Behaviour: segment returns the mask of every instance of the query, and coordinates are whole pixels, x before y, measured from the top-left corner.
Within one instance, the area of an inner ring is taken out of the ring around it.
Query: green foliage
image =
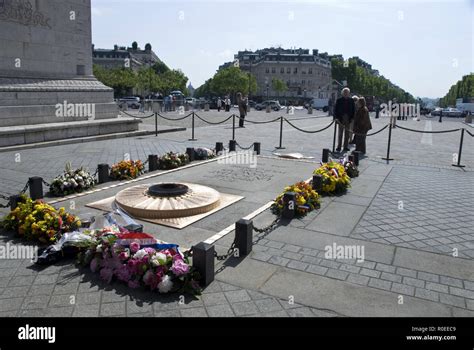
[[[468,74],[470,75],[463,76],[462,79],[452,86],[451,87],[448,92],[444,97],[439,100],[439,106],[445,108],[449,106],[455,106],[456,102],[456,99],[461,98],[469,98],[474,97],[474,74]]]
[[[282,93],[288,90],[288,87],[286,83],[282,80],[277,78],[273,78],[272,81],[272,89],[278,93]]]
[[[250,91],[251,95],[257,91],[257,82],[255,76],[249,73],[243,71],[238,67],[231,66],[220,70],[214,75],[214,77],[208,80],[194,92],[196,97],[208,97],[218,95],[233,95],[239,92],[246,94]]]
[[[136,88],[140,94],[146,94],[150,92],[159,92],[167,94],[174,90],[179,90],[184,93],[187,91],[186,86],[188,79],[181,70],[171,70],[163,63],[155,65],[151,68],[142,68],[137,73],[130,69],[122,68],[106,69],[94,64],[94,74],[99,81],[114,89],[115,96],[118,97],[130,94],[131,89]],[[157,74],[157,70],[162,71]]]
[[[383,101],[393,100],[395,99],[401,103],[408,102],[413,104],[416,100],[412,95],[400,88],[393,85],[390,80],[382,76],[375,76],[365,68],[358,65],[356,60],[352,59],[348,59],[348,66],[344,68],[344,61],[334,58],[331,60],[332,66],[332,76],[334,80],[341,81],[346,80],[349,88],[356,94],[367,96],[375,96]]]
[[[157,75],[162,74],[170,70],[168,66],[163,62],[161,60],[157,62],[152,66],[152,67]]]

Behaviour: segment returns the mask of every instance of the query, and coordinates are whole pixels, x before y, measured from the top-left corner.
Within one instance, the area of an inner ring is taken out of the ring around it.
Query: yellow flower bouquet
[[[347,174],[344,165],[337,162],[329,162],[322,164],[322,166],[314,171],[314,175],[321,175],[323,184],[322,192],[325,194],[336,194],[345,192],[350,186],[351,179]]]
[[[134,179],[141,175],[144,170],[144,164],[139,160],[135,161],[131,160],[124,160],[112,165],[110,175],[112,179],[119,180],[127,180]]]
[[[20,236],[30,240],[34,240],[43,243],[55,243],[62,235],[62,233],[72,231],[80,227],[81,223],[78,218],[73,215],[66,212],[63,207],[58,210],[46,203],[40,200],[33,201],[31,198],[24,196],[22,202],[12,211],[5,217],[2,224],[5,229],[16,232]]]
[[[282,193],[275,199],[273,204],[271,208],[276,215],[280,215],[283,210],[285,204],[283,200],[284,194],[287,192],[294,192],[296,195],[296,217],[302,217],[307,213],[320,207],[320,197],[318,193],[314,191],[311,185],[302,181],[297,183],[286,187]]]

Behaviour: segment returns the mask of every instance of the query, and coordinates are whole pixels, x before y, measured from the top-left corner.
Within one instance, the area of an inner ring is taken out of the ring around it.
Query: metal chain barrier
[[[52,185],[50,184],[43,179],[42,178],[42,182],[45,186],[49,187]]]
[[[29,187],[29,181],[28,181],[22,190],[21,192],[20,190],[20,195],[25,194]]]
[[[197,114],[195,112],[195,116],[202,121],[208,124],[217,125],[222,124],[226,122],[232,118],[233,118],[233,115],[230,116],[226,119],[220,122],[211,122],[204,119]]]
[[[237,118],[240,119],[244,119],[244,121],[253,124],[264,124],[273,123],[279,121],[281,117],[279,117],[269,121],[253,121],[245,118],[241,118],[241,117],[236,115]]]
[[[228,250],[226,254],[222,255],[218,255],[218,253],[216,252],[214,252],[214,256],[218,261],[222,261],[227,259],[229,257],[234,254],[236,243],[235,239],[231,246]]]
[[[277,227],[278,227],[280,221],[280,217],[278,217],[270,224],[266,227],[265,228],[261,228],[253,227],[253,228],[255,232],[260,234],[255,241],[251,242],[253,243],[253,245],[257,244],[269,234]]]
[[[191,116],[192,116],[193,113],[191,113],[183,117],[177,118],[169,118],[164,116],[159,113],[157,113],[158,116],[166,120],[171,121],[178,121],[183,120]]]
[[[465,129],[464,130],[472,137],[474,137],[474,133],[473,135],[469,130]]]
[[[370,133],[365,134],[359,133],[350,132],[351,135],[366,136],[373,136],[381,132],[387,128],[388,128],[390,124],[388,124],[384,126],[384,127],[377,131],[369,134]],[[341,126],[345,126],[339,120],[335,119],[336,123]]]
[[[296,126],[287,119],[285,118],[283,118],[288,124],[297,130],[306,133],[318,133],[323,131],[327,129],[333,125],[335,121],[334,120],[327,126],[319,130],[314,131],[310,131],[302,129]]]
[[[457,131],[461,130],[461,128],[448,130],[438,131],[425,131],[412,129],[396,125],[395,129],[396,128],[399,128],[405,130],[413,132],[422,133],[432,134],[445,133],[457,132]]]
[[[154,113],[148,116],[143,116],[143,117],[130,114],[124,111],[122,111],[120,112],[130,117],[136,118],[139,119],[146,119],[154,116],[155,115]]]
[[[243,150],[248,150],[254,147],[254,146],[253,142],[250,146],[246,147],[241,146],[238,142],[236,142],[236,146]]]

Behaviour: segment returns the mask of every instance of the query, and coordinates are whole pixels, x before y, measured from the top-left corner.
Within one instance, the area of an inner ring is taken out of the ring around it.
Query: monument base
[[[132,118],[119,118],[118,106],[113,100],[113,90],[107,87],[93,77],[69,79],[0,78],[0,147],[65,139],[125,132],[137,131],[140,121]]]

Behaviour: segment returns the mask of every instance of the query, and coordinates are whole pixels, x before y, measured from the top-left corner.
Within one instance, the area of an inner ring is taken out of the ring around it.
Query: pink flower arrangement
[[[161,293],[167,293],[173,291],[184,291],[199,294],[200,288],[196,280],[196,273],[190,266],[187,258],[183,257],[177,248],[159,249],[160,246],[142,248],[138,242],[131,242],[129,247],[117,244],[118,234],[110,230],[106,232],[96,232],[93,243],[85,253],[81,255],[83,264],[88,264],[92,272],[98,272],[101,279],[110,284],[115,277],[119,281],[127,283],[130,288],[137,288],[141,285],[145,286],[151,290]]]

